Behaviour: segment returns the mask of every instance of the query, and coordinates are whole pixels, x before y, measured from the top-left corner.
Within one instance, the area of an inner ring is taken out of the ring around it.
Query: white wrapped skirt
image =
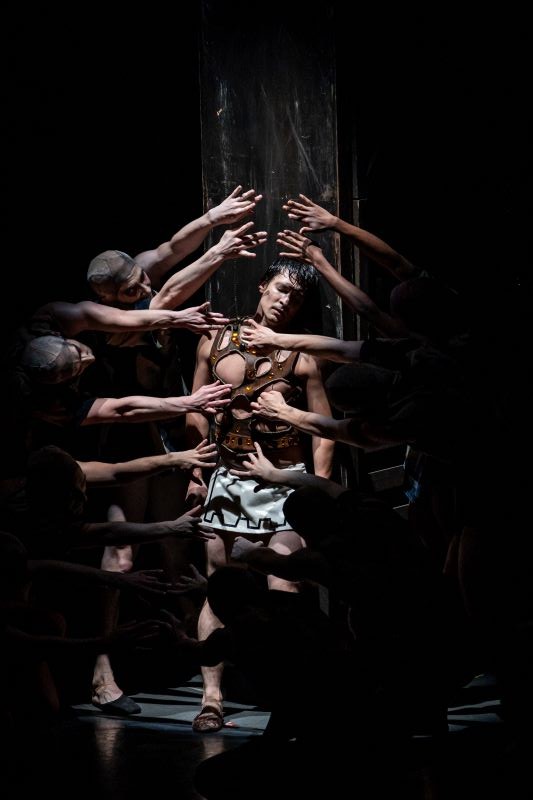
[[[215,529],[231,532],[239,535],[270,534],[283,531],[292,530],[283,513],[283,503],[294,490],[286,486],[267,484],[263,485],[252,479],[244,479],[231,475],[228,468],[221,466],[216,469],[211,478],[203,514],[203,521]],[[291,470],[306,471],[304,463],[297,463],[287,468]]]

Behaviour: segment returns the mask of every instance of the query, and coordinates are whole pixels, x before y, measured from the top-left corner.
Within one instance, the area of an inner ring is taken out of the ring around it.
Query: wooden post
[[[270,235],[267,245],[259,249],[255,260],[229,262],[216,274],[207,291],[214,308],[233,316],[255,311],[258,297],[257,286],[265,269],[277,255],[276,234],[282,228],[299,228],[282,210],[283,202],[301,192],[332,211],[338,208],[335,60],[331,6],[328,2],[321,4],[321,14],[307,21],[287,4],[274,3],[264,7],[265,17],[255,28],[245,16],[240,25],[240,4],[202,0],[201,83],[202,153],[204,208],[217,204],[239,184],[265,195],[256,212],[257,229],[266,229]],[[342,317],[339,299],[327,286],[322,288],[322,330],[329,335],[342,336]],[[338,257],[331,234],[320,237],[327,258],[337,266]]]

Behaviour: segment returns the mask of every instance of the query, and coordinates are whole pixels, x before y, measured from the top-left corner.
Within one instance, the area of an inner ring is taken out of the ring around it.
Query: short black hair
[[[314,332],[322,332],[321,324],[322,320],[319,273],[314,266],[298,261],[285,258],[278,258],[269,266],[261,279],[260,284],[267,284],[278,275],[283,273],[287,275],[292,283],[297,285],[304,291],[304,301],[300,309],[291,322],[290,328]]]
[[[318,272],[315,267],[306,263],[286,258],[279,258],[270,265],[262,277],[260,282],[261,284],[270,282],[275,276],[285,272],[291,281],[298,284],[305,292],[318,289],[319,283],[319,277]]]

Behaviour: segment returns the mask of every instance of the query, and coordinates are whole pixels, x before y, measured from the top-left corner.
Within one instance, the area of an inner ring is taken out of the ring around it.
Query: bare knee
[[[101,563],[101,568],[106,571],[123,572],[129,572],[133,567],[133,552],[131,546],[116,547],[105,547]]]
[[[209,576],[217,569],[227,564],[229,560],[229,554],[234,537],[225,535],[215,530],[216,538],[206,541],[206,565],[207,575]]]
[[[296,593],[300,591],[300,583],[292,582],[279,578],[273,575],[268,575],[268,588],[272,590],[291,592]]]
[[[303,540],[295,531],[283,531],[272,536],[267,546],[279,555],[289,555],[306,546]],[[300,583],[286,580],[273,575],[268,575],[268,585],[269,589],[295,593],[300,591]]]

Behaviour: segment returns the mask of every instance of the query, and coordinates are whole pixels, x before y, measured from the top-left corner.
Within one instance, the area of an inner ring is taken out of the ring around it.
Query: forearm
[[[416,276],[420,273],[416,267],[380,238],[363,229],[337,218],[331,229],[343,235],[349,236],[360,250],[368,257],[391,272],[397,278],[402,281]]]
[[[135,310],[121,311],[121,317],[102,324],[98,327],[94,326],[92,330],[100,330],[108,332],[134,331],[144,331],[165,329],[170,327],[175,328],[179,325],[179,317],[175,316],[166,309],[154,309],[150,308],[145,310]]]
[[[67,338],[77,336],[80,332],[89,330],[113,333],[118,332],[130,332],[150,330],[156,330],[168,327],[176,327],[176,320],[173,314],[160,310],[123,310],[90,301],[83,301],[78,303],[56,302],[44,307],[44,310],[52,314],[61,333]]]
[[[112,572],[91,567],[86,565],[54,560],[43,559],[28,562],[28,568],[33,576],[40,573],[49,573],[75,579],[77,586],[80,581],[90,584],[102,585],[117,589],[128,588],[130,584],[124,580],[122,574],[118,572]]]
[[[315,265],[324,278],[347,306],[354,312],[358,314],[385,336],[390,337],[407,335],[403,325],[396,320],[389,314],[381,310],[370,298],[365,292],[342,276],[326,259],[317,259]]]
[[[171,269],[188,255],[198,249],[213,226],[206,214],[187,224],[173,235],[171,239],[162,243],[156,248],[139,253],[135,256],[135,260],[149,275],[154,286],[158,288],[164,280],[166,275]]]
[[[328,479],[312,473],[302,472],[291,469],[286,469],[272,468],[268,473],[268,483],[283,485],[295,489],[303,487],[310,487],[322,490],[332,497],[336,497],[346,489],[339,484]]]
[[[214,226],[210,219],[209,211],[187,224],[172,236],[168,244],[168,248],[171,252],[176,264],[177,263],[191,253],[198,249]]]
[[[99,398],[94,401],[83,423],[84,425],[108,423],[133,423],[154,421],[170,419],[184,414],[193,409],[188,396],[167,398],[163,398],[144,396],[131,396],[123,398]]]
[[[132,482],[143,478],[147,478],[173,468],[167,453],[163,455],[149,456],[119,463],[91,462],[78,462],[84,473],[88,485],[100,487],[110,486]]]
[[[379,310],[377,306],[364,291],[342,276],[324,256],[318,248],[313,248],[313,264],[324,278],[351,310],[368,319],[376,315]]]
[[[342,363],[349,363],[358,359],[363,342],[355,341],[346,341],[331,337],[309,334],[289,334],[272,332],[272,346],[282,349],[299,351],[320,358]]]
[[[151,301],[150,309],[173,309],[182,304],[194,294],[214,273],[221,265],[224,259],[215,248],[211,248],[201,258],[184,268],[168,279],[159,292]]]
[[[283,414],[283,419],[289,421],[295,427],[314,436],[335,441],[339,441],[369,450],[379,449],[385,446],[385,442],[377,442],[366,434],[363,427],[360,423],[352,424],[354,421],[350,419],[344,419],[338,420],[327,416],[295,409],[296,414],[290,416]]]
[[[136,523],[127,521],[121,522],[86,523],[82,526],[77,540],[73,541],[72,545],[77,547],[116,546],[145,543],[158,540],[172,534],[173,530],[168,522]]]
[[[277,418],[292,425],[298,429],[313,436],[321,437],[337,441],[342,433],[342,425],[345,421],[336,419],[312,412],[305,411],[285,404],[277,414]]]

